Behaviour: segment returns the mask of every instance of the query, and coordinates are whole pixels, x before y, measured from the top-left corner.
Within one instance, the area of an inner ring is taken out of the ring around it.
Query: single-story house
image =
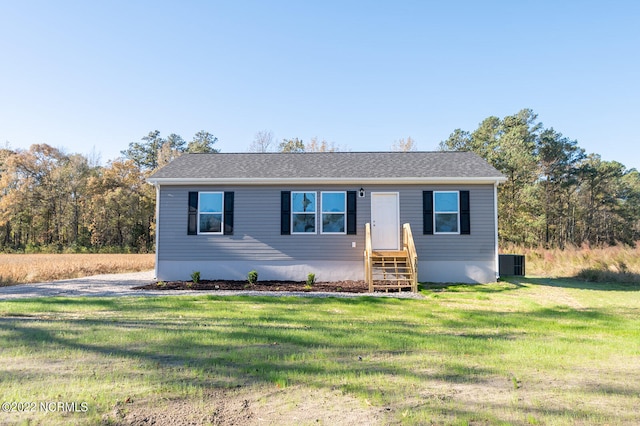
[[[188,280],[192,272],[200,271],[202,279],[246,279],[248,271],[257,270],[261,280],[274,279],[305,280],[308,273],[315,273],[318,281],[365,280],[365,250],[392,251],[402,250],[407,244],[403,239],[403,224],[410,226],[417,259],[417,280],[423,282],[494,282],[498,276],[497,185],[507,179],[479,156],[470,152],[326,152],[321,153],[240,153],[184,154],[150,176],[147,180],[157,188],[156,279],[161,280]]]

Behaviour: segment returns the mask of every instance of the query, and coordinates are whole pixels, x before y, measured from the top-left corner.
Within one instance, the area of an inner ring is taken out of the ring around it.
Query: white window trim
[[[316,235],[318,232],[318,211],[317,213],[318,205],[318,195],[317,191],[292,191],[291,194],[290,205],[291,203],[291,224],[290,222],[291,235]],[[309,212],[298,212],[294,211],[293,202],[293,194],[304,194],[306,193],[314,193],[316,198],[315,203],[316,205],[313,213]],[[314,214],[314,232],[294,232],[294,214],[308,214],[306,215]]]
[[[460,235],[460,191],[433,191],[433,225],[434,235]],[[457,232],[438,232],[437,229],[436,220],[437,214],[451,214],[454,213],[457,215]],[[457,211],[438,211],[436,208],[436,194],[442,194],[444,193],[455,193],[457,196]]]
[[[321,234],[326,235],[346,235],[347,231],[347,225],[346,221],[347,211],[347,195],[346,191],[322,191],[320,196],[321,200],[320,213],[320,220]],[[343,214],[344,226],[344,232],[324,232],[322,228],[323,225],[322,216],[324,213],[329,214]],[[323,199],[322,195],[325,194],[336,194],[334,193],[344,194],[344,204],[342,212],[324,212],[323,205]]]
[[[198,202],[197,225],[197,235],[224,235],[224,192],[206,191],[198,192]],[[200,218],[201,214],[219,214],[221,215],[221,228],[220,232],[205,232],[200,230]],[[202,204],[201,199],[202,194],[220,194],[222,199],[221,208],[220,212],[201,212],[201,208]]]

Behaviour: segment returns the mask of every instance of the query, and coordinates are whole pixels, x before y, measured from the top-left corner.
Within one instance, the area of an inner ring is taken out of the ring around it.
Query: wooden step
[[[394,290],[398,289],[397,290],[409,288],[412,288],[412,285],[409,281],[405,284],[397,284],[385,282],[383,283],[376,283],[375,280],[372,287],[375,291],[375,289]]]
[[[372,251],[372,257],[382,256],[383,257],[395,257],[393,256],[402,257],[406,257],[407,255],[405,251],[401,250],[376,250]]]
[[[378,265],[372,265],[374,271],[378,271],[389,272],[393,271],[399,273],[410,273],[411,271],[409,267],[403,266],[395,266],[391,265],[391,266],[388,265],[383,267]]]
[[[412,279],[411,274],[405,274],[385,273],[373,273],[372,276],[373,279],[382,280],[408,280]]]
[[[397,282],[411,281],[411,277],[403,277],[385,276],[387,277],[382,276],[378,276],[374,275],[372,278],[374,281]]]
[[[392,276],[410,276],[412,272],[408,271],[405,271],[387,270],[372,268],[372,272],[374,276],[379,276],[383,275]]]
[[[403,262],[383,261],[373,261],[371,266],[386,267],[400,267],[405,268],[409,267],[408,263],[407,262]]]
[[[391,268],[387,269],[373,268],[372,271],[372,277],[374,280],[395,281],[411,281],[412,277],[411,271],[407,270],[402,270]]]
[[[381,288],[390,287],[394,288],[401,287],[399,288],[411,287],[411,283],[409,282],[408,282],[404,284],[391,284],[387,282],[376,284],[374,280],[373,287],[377,288]]]
[[[405,265],[391,264],[373,264],[372,267],[377,269],[384,270],[403,270],[408,271],[410,270],[409,266]]]

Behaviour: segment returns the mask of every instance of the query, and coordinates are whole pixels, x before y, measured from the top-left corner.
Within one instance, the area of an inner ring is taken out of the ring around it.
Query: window
[[[434,192],[434,217],[435,233],[459,233],[459,192],[455,191],[448,191],[446,192]]]
[[[321,234],[340,234],[357,235],[357,191],[333,191],[321,192],[321,204],[319,212],[317,208],[317,192],[300,192],[281,191],[280,197],[281,201],[281,218],[280,223],[281,227],[280,235],[301,234],[316,234],[317,221],[317,214],[320,214]],[[225,216],[225,227],[227,221]]]
[[[203,192],[201,193],[193,191],[188,193],[188,214],[187,235],[210,234],[216,234],[233,235],[234,231],[234,192]]]
[[[427,235],[440,234],[448,234],[471,235],[470,191],[466,190],[456,191],[429,191],[423,191],[423,234]]]
[[[198,234],[223,234],[223,192],[200,192],[199,194],[198,207]]]
[[[316,233],[316,192],[291,192],[291,223],[292,233]]]
[[[345,234],[346,203],[346,192],[321,192],[321,199],[322,225],[322,233],[326,234],[328,233]]]

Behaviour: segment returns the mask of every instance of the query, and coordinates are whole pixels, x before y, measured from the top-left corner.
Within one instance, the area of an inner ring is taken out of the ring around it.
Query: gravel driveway
[[[144,293],[138,290],[132,290],[132,287],[147,284],[154,281],[154,271],[141,272],[122,274],[113,274],[97,275],[88,277],[32,284],[23,284],[5,287],[0,287],[0,300],[6,300],[20,298],[45,297],[56,296],[129,296]]]
[[[23,284],[5,287],[0,287],[0,301],[23,298],[48,297],[73,297],[96,296],[110,297],[119,296],[202,295],[210,294],[220,296],[240,295],[257,296],[288,296],[311,297],[356,297],[367,296],[405,298],[424,298],[419,294],[407,292],[399,293],[326,293],[312,292],[284,292],[232,291],[160,290],[156,291],[144,290],[132,290],[133,287],[145,285],[154,282],[154,271],[148,271],[135,273],[98,275],[88,277],[33,284]]]

